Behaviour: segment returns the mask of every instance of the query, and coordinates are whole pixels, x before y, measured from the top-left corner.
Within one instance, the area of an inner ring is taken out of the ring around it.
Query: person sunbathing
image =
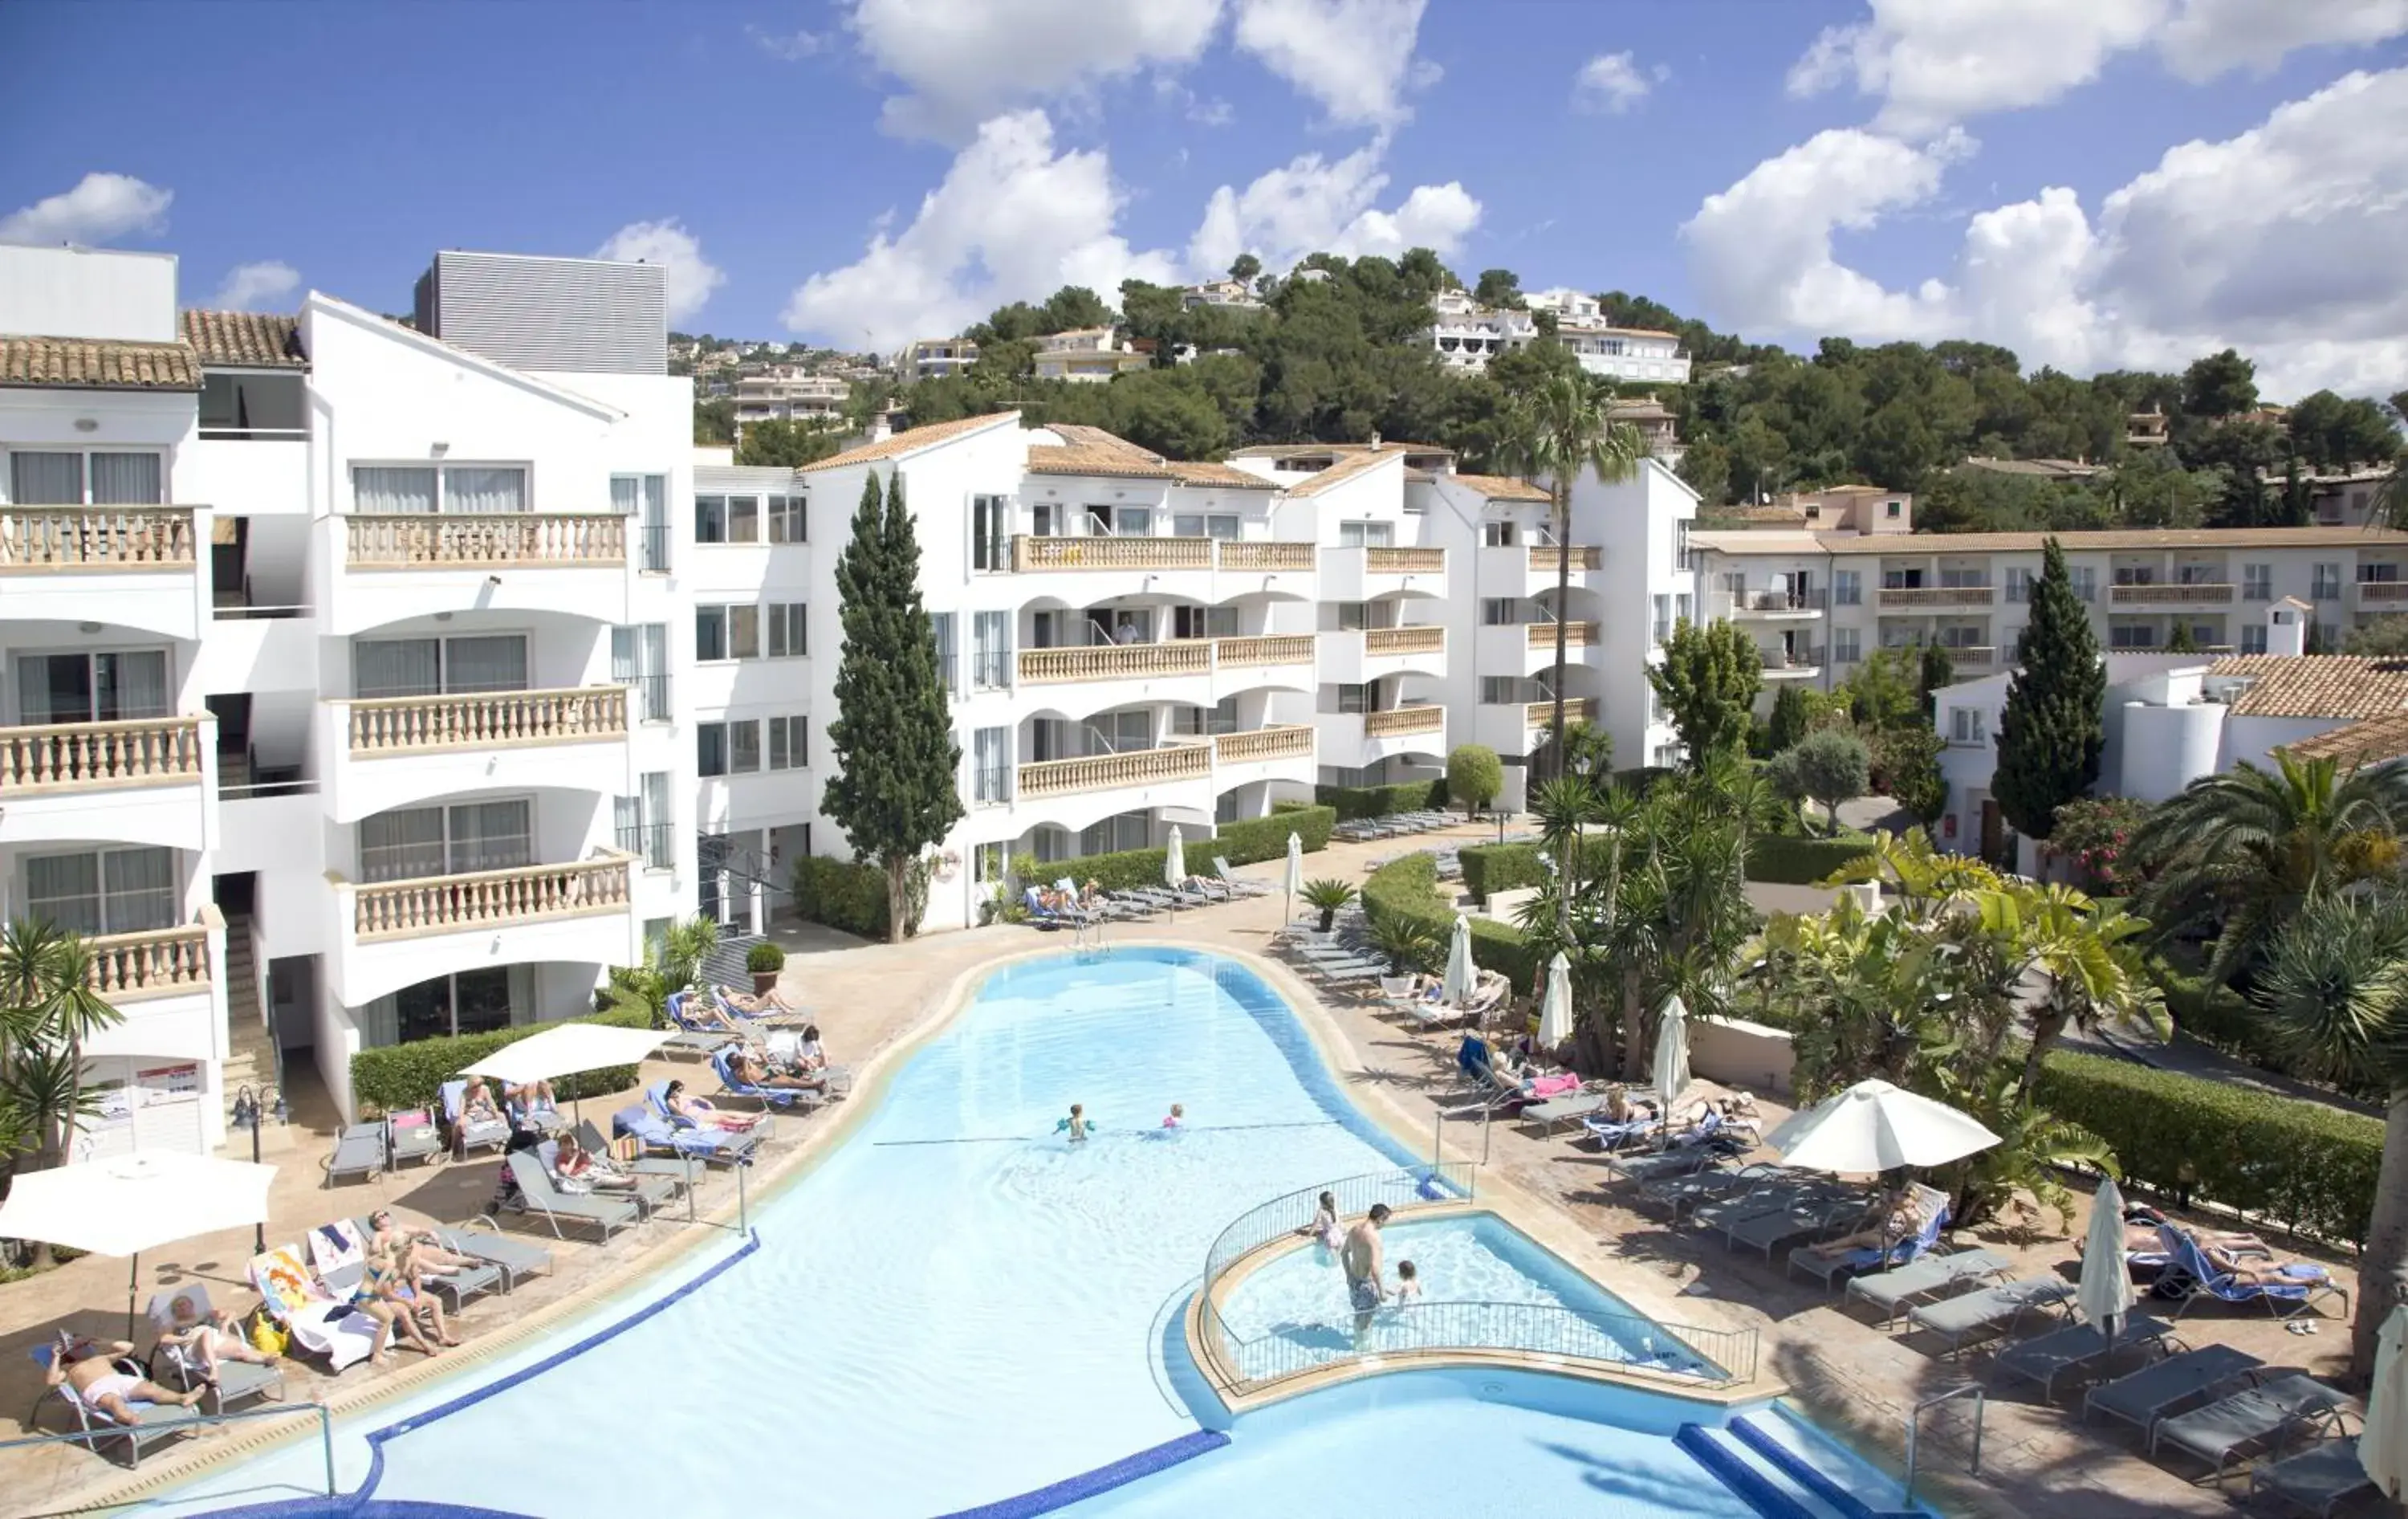
[[[62,1332],[44,1378],[47,1387],[65,1386],[78,1400],[118,1423],[131,1426],[138,1417],[131,1403],[136,1401],[192,1407],[208,1394],[206,1385],[179,1394],[141,1376],[122,1370],[113,1363],[120,1357],[132,1356],[134,1344],[121,1340],[105,1345],[87,1338]]]
[[[721,987],[720,992],[731,1009],[739,1015],[757,1019],[794,1015],[800,1010],[786,1003],[775,990],[756,996],[732,988]]]
[[[365,1246],[370,1254],[399,1254],[405,1252],[427,1274],[440,1275],[474,1268],[480,1264],[476,1258],[449,1250],[433,1230],[397,1226],[390,1210],[380,1209],[368,1215],[370,1233]]]
[[[212,1310],[206,1317],[199,1314],[191,1297],[179,1296],[173,1300],[170,1311],[172,1326],[160,1336],[160,1343],[181,1350],[205,1382],[215,1383],[220,1363],[230,1361],[270,1366],[277,1364],[279,1356],[256,1349],[240,1334],[235,1316],[222,1310]]]
[[[1861,1250],[1872,1249],[1886,1250],[1917,1233],[1922,1224],[1919,1206],[1912,1192],[1899,1188],[1885,1197],[1884,1218],[1879,1225],[1808,1247],[1811,1253],[1822,1258],[1829,1259]]]
[[[578,1193],[603,1190],[630,1191],[638,1185],[638,1179],[622,1171],[608,1159],[584,1149],[574,1134],[562,1136],[557,1144],[553,1165],[555,1176],[564,1192]]]
[[[552,1085],[547,1079],[516,1085],[505,1085],[505,1096],[507,1101],[517,1106],[521,1111],[531,1114],[539,1111],[556,1112],[556,1103]]]
[[[1091,879],[1082,887],[1077,904],[1080,909],[1091,912],[1101,910],[1107,904],[1098,881]]]
[[[749,1131],[767,1120],[767,1114],[730,1112],[717,1109],[706,1099],[686,1094],[682,1080],[672,1080],[664,1091],[665,1105],[673,1116],[684,1119],[699,1127],[738,1132]]]
[[[1654,1121],[1657,1116],[1653,1104],[1631,1101],[1625,1087],[1616,1086],[1609,1090],[1603,1111],[1607,1121],[1615,1124],[1627,1124]]]
[[[472,1078],[462,1096],[461,1123],[465,1125],[501,1121],[504,1116],[486,1082],[480,1078]]]
[[[365,1255],[362,1277],[352,1292],[351,1307],[375,1321],[378,1326],[369,1354],[370,1363],[382,1369],[394,1365],[389,1345],[397,1335],[428,1357],[438,1354],[438,1347],[429,1342],[420,1326],[415,1311],[416,1296],[388,1255]]]
[[[2159,1229],[2168,1226],[2188,1236],[2205,1251],[2225,1251],[2236,1255],[2254,1254],[2271,1256],[2275,1253],[2261,1238],[2250,1232],[2205,1230],[2180,1225],[2154,1208],[2137,1204],[2126,1210],[2124,1219],[2128,1251],[2160,1254],[2165,1247]]]
[[[796,1074],[790,1070],[773,1070],[763,1057],[748,1047],[733,1051],[725,1057],[729,1073],[740,1084],[783,1090],[821,1091],[826,1085],[826,1077],[813,1073]]]

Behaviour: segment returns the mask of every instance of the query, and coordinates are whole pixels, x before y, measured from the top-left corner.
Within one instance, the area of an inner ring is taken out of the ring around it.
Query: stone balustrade
[[[1438,548],[1370,546],[1366,549],[1366,571],[1372,574],[1414,574],[1443,573],[1445,566],[1445,552]]]
[[[1402,737],[1443,730],[1444,708],[1438,705],[1415,705],[1364,714],[1363,730],[1366,738]]]
[[[1215,540],[1199,537],[1039,537],[1019,536],[1014,538],[1013,568],[1020,572],[1085,570],[1151,571],[1157,570],[1207,570],[1213,567]]]
[[[1213,745],[1217,763],[1229,764],[1295,757],[1311,758],[1314,752],[1315,730],[1311,724],[1280,726],[1215,736]]]
[[[193,509],[140,506],[50,507],[0,507],[0,573],[193,569],[196,564],[197,547]]]
[[[1555,644],[1555,631],[1558,625],[1563,628],[1566,646],[1570,648],[1588,647],[1597,641],[1598,624],[1594,622],[1584,621],[1558,624],[1554,623],[1536,623],[1528,624],[1527,640],[1532,648],[1552,650]]]
[[[1597,704],[1595,698],[1569,698],[1563,703],[1564,718],[1567,724],[1596,721]],[[1552,727],[1555,703],[1549,700],[1527,703],[1525,722],[1532,728]]]
[[[2408,580],[2360,580],[2354,583],[2358,599],[2361,604],[2379,603],[2408,603]]]
[[[630,900],[629,868],[634,856],[613,852],[609,857],[556,866],[535,866],[360,885],[354,893],[353,929],[357,940],[366,941],[502,927],[517,923],[625,911]]]
[[[1947,587],[1885,587],[1878,590],[1878,606],[1906,608],[1928,607],[1954,608],[1992,606],[1996,593],[1996,587],[1985,585]]]
[[[92,956],[90,985],[102,998],[114,1002],[206,988],[211,979],[207,925],[197,923],[159,930],[95,937],[82,940]]]
[[[1311,572],[1317,566],[1316,545],[1311,542],[1216,539],[1216,559],[1219,569],[1235,571]]]
[[[176,716],[152,719],[0,728],[0,795],[199,782],[203,777],[204,755],[198,716]]]
[[[1943,647],[1951,661],[1953,666],[1960,668],[1988,666],[1996,661],[1998,651],[1994,646],[1949,645]]]
[[[1601,566],[1601,548],[1595,546],[1530,545],[1528,549],[1528,568],[1532,573],[1559,574],[1566,560],[1573,572],[1594,571]]]
[[[1213,746],[1204,743],[1180,743],[1162,748],[1021,764],[1017,768],[1017,794],[1028,800],[1067,794],[1115,789],[1209,777],[1213,761]]]
[[[433,569],[484,566],[597,566],[625,564],[628,519],[617,514],[511,512],[488,514],[352,514],[345,518],[348,565],[356,569]]]
[[[1368,656],[1392,656],[1444,652],[1446,630],[1440,625],[1412,625],[1367,630],[1365,638],[1365,652]]]
[[[2168,584],[2117,584],[2110,588],[2112,603],[2125,605],[2224,605],[2233,602],[2236,587],[2228,583],[2191,582]]]
[[[1167,677],[1207,673],[1211,666],[1212,650],[1208,639],[1116,645],[1099,645],[1022,650],[1016,655],[1019,682],[1032,684]]]
[[[1225,638],[1213,640],[1215,663],[1221,667],[1270,666],[1275,665],[1311,665],[1316,656],[1313,635],[1306,634]]]
[[[353,756],[366,757],[513,745],[589,741],[624,737],[627,731],[627,688],[621,686],[480,693],[359,700],[349,702],[348,744]]]

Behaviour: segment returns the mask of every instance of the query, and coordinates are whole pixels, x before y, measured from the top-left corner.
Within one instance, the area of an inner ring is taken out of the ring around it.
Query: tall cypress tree
[[[2050,837],[2058,807],[2084,795],[2099,775],[2103,740],[2104,670],[2086,609],[2072,591],[2060,545],[2053,537],[2045,542],[2043,570],[2032,590],[2029,620],[2017,641],[2017,671],[2012,676],[1997,738],[1998,760],[1991,789],[2004,818],[2018,833],[2036,839]]]
[[[933,626],[917,582],[920,554],[899,477],[882,495],[879,477],[871,472],[853,520],[852,539],[835,566],[844,639],[835,688],[838,717],[827,726],[837,763],[823,795],[823,810],[842,827],[857,856],[880,864],[887,878],[891,943],[918,927],[912,880],[922,851],[937,845],[964,814],[956,781],[960,753],[940,681]]]

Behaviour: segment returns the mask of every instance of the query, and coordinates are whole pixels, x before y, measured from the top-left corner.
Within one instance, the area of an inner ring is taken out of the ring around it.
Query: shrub
[[[1546,867],[1540,861],[1541,847],[1531,842],[1467,846],[1459,851],[1466,890],[1484,906],[1497,893],[1541,883],[1547,877]]]
[[[1352,903],[1357,895],[1356,887],[1345,881],[1334,878],[1310,880],[1305,885],[1303,899],[1307,905],[1320,913],[1320,930],[1326,934],[1331,930],[1336,912]]]
[[[1745,875],[1751,881],[1804,885],[1817,884],[1873,847],[1873,839],[1863,834],[1843,834],[1834,837],[1798,837],[1759,833],[1750,836]]]
[[[1417,924],[1439,940],[1441,958],[1453,934],[1454,911],[1439,892],[1434,858],[1426,853],[1409,854],[1371,872],[1365,880],[1360,894],[1366,914],[1376,934],[1384,923],[1400,919]],[[1518,991],[1535,992],[1539,985],[1541,956],[1516,926],[1475,916],[1470,921],[1474,964],[1504,973]]]
[[[1234,867],[1284,857],[1288,835],[1296,833],[1307,853],[1325,850],[1338,814],[1328,807],[1313,806],[1220,825],[1213,836],[1182,839],[1190,872],[1210,875],[1214,855],[1225,857]],[[1014,861],[1014,876],[1023,885],[1046,884],[1066,876],[1082,884],[1092,880],[1107,892],[1162,885],[1168,849],[1150,848],[1086,855],[1042,865],[1026,855]]]
[[[758,974],[775,973],[783,970],[787,955],[782,948],[773,943],[764,942],[753,946],[747,952],[746,966],[748,971]]]
[[[1673,767],[1641,766],[1613,772],[1612,780],[1614,786],[1629,791],[1637,797],[1643,798],[1663,780],[1679,772]]]
[[[1339,820],[1336,810],[1325,806],[1297,804],[1285,811],[1275,807],[1272,816],[1240,821],[1219,825],[1205,858],[1220,853],[1235,867],[1284,857],[1289,833],[1298,834],[1303,850],[1309,853],[1326,850],[1332,828]]]
[[[2131,896],[2143,880],[2140,865],[2128,852],[2128,838],[2152,811],[2148,805],[2127,797],[2084,797],[2059,806],[2057,823],[2044,847],[2047,854],[2071,862],[2076,873],[2075,884],[2090,895]]]
[[[2110,1143],[2128,1179],[2344,1241],[2363,1241],[2369,1225],[2384,1139],[2383,1123],[2325,1106],[2159,1070],[2122,1061],[2059,1051],[2048,1054],[2036,1095],[2039,1104],[2059,1119],[2084,1125]]]
[[[1375,787],[1348,787],[1315,785],[1315,802],[1335,808],[1338,822],[1350,821],[1424,810],[1444,804],[1443,781],[1422,781]]]
[[[459,1070],[500,1048],[553,1025],[534,1024],[483,1033],[430,1039],[357,1052],[350,1062],[354,1103],[388,1113],[435,1103],[442,1084],[457,1076]],[[624,1067],[589,1072],[553,1082],[558,1096],[564,1100],[624,1090],[635,1083],[637,1068]],[[646,1027],[651,1021],[646,1011],[630,1009],[571,1021],[624,1027]]]
[[[824,855],[809,854],[797,859],[794,871],[795,908],[802,919],[834,927],[867,939],[883,942],[888,936],[888,898],[885,872],[872,864],[857,864]]]
[[[1793,747],[1779,752],[1765,767],[1766,775],[1784,795],[1796,799],[1811,799],[1826,806],[1830,833],[1838,833],[1836,807],[1863,795],[1870,785],[1870,755],[1865,742],[1851,730],[1836,728],[1817,730]]]
[[[1466,744],[1458,746],[1449,754],[1446,776],[1448,795],[1462,799],[1469,812],[1480,811],[1497,797],[1503,785],[1502,764],[1495,750],[1484,745]]]

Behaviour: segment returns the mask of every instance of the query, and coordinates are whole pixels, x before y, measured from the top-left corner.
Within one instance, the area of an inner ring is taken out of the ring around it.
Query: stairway
[[[230,1107],[235,1091],[247,1084],[258,1093],[276,1081],[278,1065],[271,1034],[258,1001],[258,982],[252,955],[250,919],[245,915],[227,916],[225,963],[222,968],[226,994],[229,1052],[222,1067],[222,1091]]]
[[[749,992],[752,984],[751,972],[746,967],[746,956],[751,947],[767,941],[766,935],[737,934],[724,928],[719,944],[703,960],[699,974],[704,984],[730,986]]]
[[[1696,1424],[1683,1425],[1674,1443],[1764,1519],[1922,1519],[1928,1512],[1908,1504],[1899,1483],[1857,1458],[1817,1431],[1778,1409],[1736,1416],[1720,1429]]]

